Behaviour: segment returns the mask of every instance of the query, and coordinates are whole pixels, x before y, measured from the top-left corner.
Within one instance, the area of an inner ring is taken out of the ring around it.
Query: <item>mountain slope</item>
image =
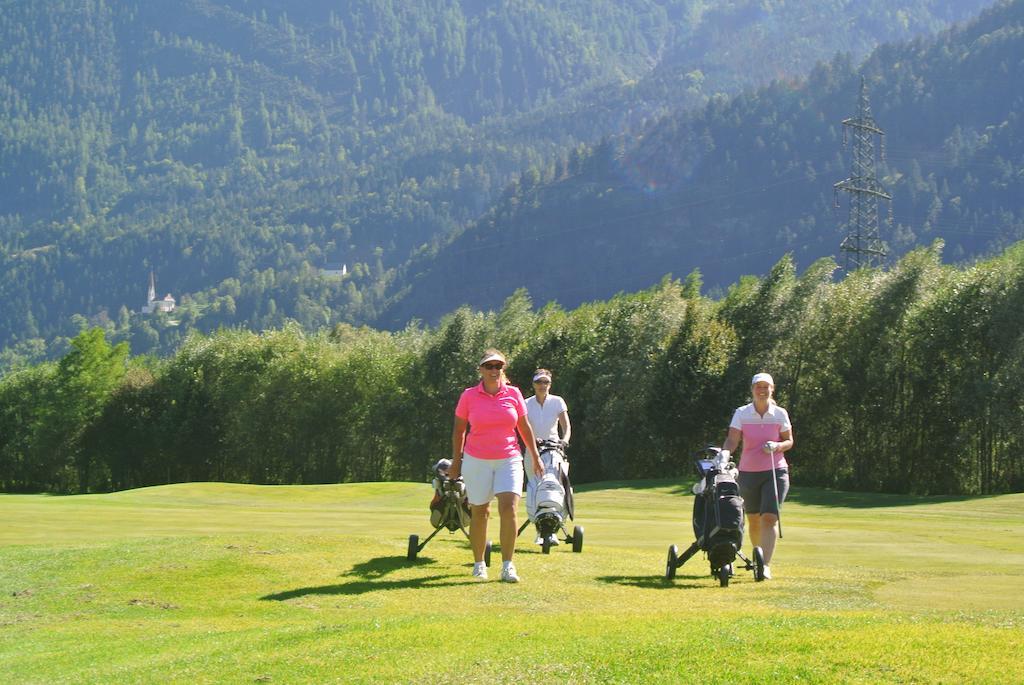
[[[1002,3],[972,23],[937,38],[881,47],[857,70],[846,57],[818,67],[804,83],[777,82],[757,92],[715,101],[696,116],[681,114],[664,118],[637,136],[609,140],[577,162],[575,171],[541,183],[524,177],[484,219],[451,242],[433,263],[423,262],[411,269],[410,286],[389,312],[394,326],[415,315],[429,320],[462,303],[494,309],[517,287],[525,285],[536,301],[557,300],[565,306],[651,285],[667,273],[684,275],[699,267],[707,284],[722,287],[745,273],[762,273],[788,251],[803,265],[837,252],[847,221],[846,197],[834,198],[833,183],[850,176],[851,150],[843,147],[842,120],[855,115],[861,75],[867,79],[874,118],[886,133],[887,157],[878,167],[879,178],[893,195],[894,225],[882,234],[894,255],[941,237],[952,260],[986,254],[1024,236],[1024,131],[1019,117],[1024,97],[1024,2]]]

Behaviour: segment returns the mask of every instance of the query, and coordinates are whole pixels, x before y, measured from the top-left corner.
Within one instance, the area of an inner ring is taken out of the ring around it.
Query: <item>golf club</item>
[[[769,442],[771,449],[770,453],[772,469],[772,481],[777,513],[777,523],[779,531],[779,539],[783,539],[783,535],[781,521],[781,503],[779,499],[778,488],[776,477],[775,458],[775,442]]]

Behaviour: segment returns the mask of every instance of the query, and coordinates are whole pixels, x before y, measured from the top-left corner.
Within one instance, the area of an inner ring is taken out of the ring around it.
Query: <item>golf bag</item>
[[[699,460],[698,470],[704,470],[702,481],[694,488],[695,492],[692,521],[695,538],[706,553],[713,568],[718,568],[733,561],[737,552],[742,547],[744,535],[744,504],[739,492],[736,469],[730,464],[724,464],[711,460]]]
[[[544,467],[544,474],[539,478],[531,470],[527,468],[527,482],[526,507],[529,520],[534,523],[550,518],[554,524],[550,533],[558,529],[564,520],[572,517],[567,507],[567,497],[571,491],[568,480],[568,465],[560,443],[552,441],[541,441],[539,445],[541,461]]]
[[[564,444],[558,440],[540,440],[537,444],[544,472],[539,478],[530,468],[526,468],[527,481],[526,490],[526,507],[528,519],[519,529],[519,535],[532,522],[535,526],[543,553],[548,553],[551,546],[560,544],[558,534],[562,533],[566,542],[571,544],[574,552],[582,552],[583,532],[582,526],[574,526],[571,535],[566,527],[569,520],[574,519],[574,508],[573,491],[568,477],[569,465],[565,455]]]
[[[408,540],[407,559],[415,562],[419,553],[438,532],[445,528],[450,534],[460,530],[468,538],[472,515],[464,483],[461,478],[452,479],[448,475],[452,464],[450,459],[441,459],[433,467],[432,485],[435,491],[429,506],[431,524],[434,530],[421,543],[418,535],[410,535]],[[491,543],[488,539],[485,544],[484,561],[489,567],[491,554]]]
[[[431,525],[435,528],[445,527],[452,533],[460,528],[468,528],[471,520],[471,511],[469,506],[464,483],[461,479],[449,479],[448,470],[451,466],[450,460],[443,459],[435,464],[432,485],[434,489],[434,494],[430,504],[430,517]]]

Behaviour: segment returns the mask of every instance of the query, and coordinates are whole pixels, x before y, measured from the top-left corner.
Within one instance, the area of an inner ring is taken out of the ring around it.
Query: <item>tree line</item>
[[[127,343],[111,345],[101,328],[84,329],[60,361],[33,366],[0,379],[0,490],[91,493],[183,481],[229,481],[273,484],[422,479],[432,461],[448,453],[452,414],[460,390],[476,382],[475,363],[484,347],[496,346],[510,355],[509,378],[526,391],[536,365],[554,369],[554,392],[566,397],[575,429],[570,454],[577,482],[679,476],[689,472],[691,452],[709,443],[720,444],[733,409],[749,400],[749,378],[764,369],[776,376],[778,400],[793,417],[796,446],[791,453],[796,484],[883,492],[988,494],[1024,490],[1020,389],[1024,372],[1024,242],[989,260],[965,267],[942,265],[938,244],[909,253],[889,270],[862,270],[839,277],[834,261],[823,258],[799,275],[788,255],[764,278],[744,277],[718,299],[703,294],[700,273],[567,311],[552,303],[536,309],[525,291],[516,292],[497,313],[458,309],[433,328],[413,325],[394,333],[343,325],[312,334],[293,323],[257,334],[236,329],[190,335],[173,357],[130,356]]]

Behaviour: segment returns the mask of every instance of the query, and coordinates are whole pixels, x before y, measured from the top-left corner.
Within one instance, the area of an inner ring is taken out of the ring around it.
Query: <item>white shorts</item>
[[[512,492],[519,495],[523,492],[523,456],[500,459],[478,459],[464,452],[461,473],[465,484],[469,503],[473,505],[481,505],[489,503],[497,493]]]

